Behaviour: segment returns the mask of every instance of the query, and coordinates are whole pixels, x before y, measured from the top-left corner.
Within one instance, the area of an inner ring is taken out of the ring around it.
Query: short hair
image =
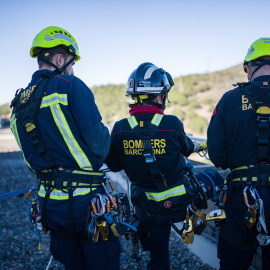
[[[62,45],[58,45],[58,46],[51,48],[45,48],[37,47],[35,50],[35,55],[37,55],[37,59],[39,67],[40,68],[45,65],[47,65],[46,63],[41,60],[40,59],[39,55],[40,57],[41,53],[45,60],[51,62],[55,54],[62,54],[65,60],[67,59],[67,57],[72,55],[67,47],[66,47]],[[48,53],[47,57],[45,54],[47,54]]]

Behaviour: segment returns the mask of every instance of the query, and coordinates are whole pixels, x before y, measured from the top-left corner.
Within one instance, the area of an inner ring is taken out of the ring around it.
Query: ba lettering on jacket
[[[142,155],[144,149],[143,142],[142,140],[123,140],[124,154],[127,155]],[[166,153],[165,149],[166,145],[166,140],[164,139],[151,139],[151,146],[155,155],[167,154]]]
[[[247,99],[245,95],[242,95],[242,108],[243,112],[245,110],[253,109],[252,108],[251,102],[250,104],[248,98]]]

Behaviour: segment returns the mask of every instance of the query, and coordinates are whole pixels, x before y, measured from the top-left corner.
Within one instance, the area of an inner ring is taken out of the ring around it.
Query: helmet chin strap
[[[270,60],[263,60],[265,61],[260,61],[260,62],[259,64],[255,64],[252,60],[250,64],[247,65],[252,66],[256,66],[256,67],[252,73],[250,78],[248,78],[249,83],[252,79],[254,75],[259,69],[265,65],[270,65]]]
[[[51,62],[45,59],[43,55],[43,51],[42,50],[38,56],[38,60],[39,60],[53,67],[60,73],[64,73],[65,70],[76,58],[75,54],[62,68],[59,68],[58,66]],[[53,51],[51,52],[49,53],[52,54],[55,52]]]

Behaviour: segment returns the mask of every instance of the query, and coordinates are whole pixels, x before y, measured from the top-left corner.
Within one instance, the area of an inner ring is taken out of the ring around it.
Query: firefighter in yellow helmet
[[[227,201],[225,205],[226,219],[221,227],[219,241],[218,252],[221,270],[228,269],[249,269],[258,246],[262,247],[263,270],[270,269],[270,238],[269,234],[270,226],[270,185],[269,181],[270,173],[270,89],[270,38],[260,38],[252,43],[247,52],[243,65],[249,81],[245,83],[238,83],[236,88],[225,93],[214,110],[208,130],[208,137],[207,141],[209,156],[215,166],[225,169],[229,168],[231,172],[227,178]]]
[[[105,194],[102,185],[104,181],[103,174],[100,170],[109,150],[110,136],[108,130],[101,122],[102,118],[95,103],[93,93],[80,79],[74,76],[73,66],[80,58],[78,45],[74,37],[66,30],[55,26],[51,26],[42,30],[34,39],[30,52],[31,57],[37,57],[39,68],[33,75],[31,81],[27,87],[19,92],[11,104],[14,108],[11,118],[11,128],[24,156],[27,166],[38,176],[40,187],[38,193],[38,200],[40,208],[36,216],[32,216],[34,224],[40,229],[49,230],[51,239],[51,252],[54,258],[65,265],[66,269],[120,269],[120,250],[119,239],[110,232],[108,240],[104,242],[100,236],[96,243],[92,243],[92,235],[96,225],[91,223],[91,213],[89,213],[89,205],[97,193]]]

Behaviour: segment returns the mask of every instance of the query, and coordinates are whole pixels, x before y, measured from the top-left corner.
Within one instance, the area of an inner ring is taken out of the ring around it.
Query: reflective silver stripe
[[[165,88],[163,87],[137,87],[137,92],[140,92],[151,91],[151,93],[155,94],[155,93],[157,94]],[[148,94],[150,94],[149,92]]]
[[[152,120],[151,123],[157,126],[159,126],[160,123],[163,117],[163,115],[161,114],[155,114],[155,115]]]
[[[68,105],[68,103],[67,94],[60,94],[57,93],[50,95],[43,98],[40,108],[46,107],[52,105],[60,103],[64,105]]]
[[[145,192],[146,196],[147,196],[148,200],[160,201],[165,200],[171,197],[181,196],[182,195],[186,194],[186,191],[184,185],[181,185],[163,192],[156,193],[150,192]]]
[[[270,43],[270,38],[262,38],[262,39],[264,42],[265,43]]]
[[[57,39],[63,39],[71,43],[72,44],[75,42],[69,37],[63,34],[58,33],[54,35],[46,34],[44,38],[45,40],[50,41]]]
[[[53,117],[59,130],[61,133],[72,155],[78,164],[81,169],[89,170],[93,170],[90,162],[83,151],[74,137],[71,131],[59,104],[57,104],[50,107],[53,114]]]
[[[135,117],[136,116],[130,116],[128,119],[128,121],[132,129],[136,126],[138,125],[138,123]]]
[[[144,77],[145,80],[150,78],[153,72],[157,69],[159,68],[155,66],[153,66],[149,68],[148,69],[145,74]]]

